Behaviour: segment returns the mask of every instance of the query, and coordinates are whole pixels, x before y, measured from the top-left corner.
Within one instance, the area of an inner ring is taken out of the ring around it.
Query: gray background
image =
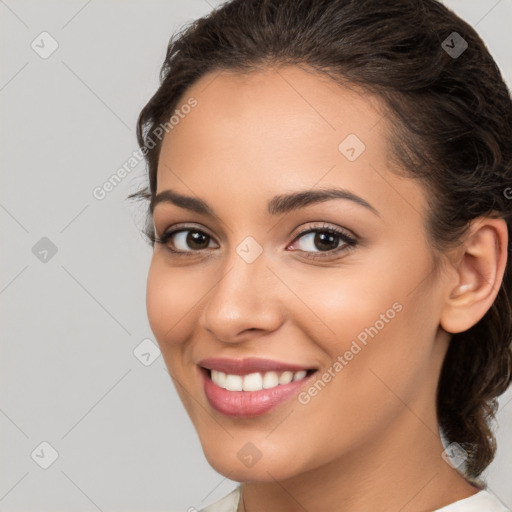
[[[2,341],[0,359],[1,394],[0,415],[2,446],[0,473],[0,511],[173,511],[200,508],[229,492],[236,484],[216,473],[205,460],[198,439],[169,378],[162,357],[144,356],[147,366],[132,352],[145,338],[153,339],[145,311],[145,284],[152,251],[139,234],[144,212],[124,198],[143,185],[145,165],[141,163],[103,200],[94,199],[92,189],[103,184],[138,148],[134,131],[137,114],[155,90],[169,35],[184,23],[205,14],[219,3],[212,0],[134,1],[30,1],[0,0],[1,43],[0,98],[2,108],[0,213],[2,257],[0,289]],[[479,30],[508,81],[512,85],[512,0],[452,0],[444,2]],[[512,508],[512,390],[500,399],[497,459],[485,473],[491,490]],[[30,46],[43,30],[49,32],[60,46],[45,60]],[[51,462],[51,451],[40,444],[46,440],[58,453],[58,458],[45,470],[39,465]],[[48,238],[58,251],[53,254],[42,237]]]

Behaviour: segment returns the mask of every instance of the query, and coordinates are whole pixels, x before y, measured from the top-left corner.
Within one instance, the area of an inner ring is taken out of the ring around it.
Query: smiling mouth
[[[294,371],[277,371],[255,372],[243,375],[226,373],[216,370],[201,367],[201,369],[212,382],[221,388],[230,391],[258,391],[275,388],[297,381],[303,380],[307,378],[318,370],[313,369]]]

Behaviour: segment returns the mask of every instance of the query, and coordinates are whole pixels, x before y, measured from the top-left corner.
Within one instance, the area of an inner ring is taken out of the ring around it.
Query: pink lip
[[[201,367],[235,375],[244,375],[255,372],[282,371],[295,371],[315,369],[316,368],[292,364],[268,359],[258,358],[235,359],[227,358],[207,358],[196,363]]]
[[[217,385],[211,380],[208,369],[202,368],[198,368],[203,380],[204,391],[208,401],[215,410],[225,415],[239,418],[246,417],[252,417],[261,415],[280,405],[299,393],[299,389],[308,384],[317,372],[315,372],[305,378],[269,389],[263,389],[259,391],[229,391]]]

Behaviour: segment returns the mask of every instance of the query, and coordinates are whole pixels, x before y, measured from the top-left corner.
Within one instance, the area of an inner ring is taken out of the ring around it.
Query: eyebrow
[[[342,199],[351,201],[366,208],[376,215],[380,216],[379,212],[369,203],[362,198],[345,189],[339,188],[327,188],[323,189],[298,191],[292,193],[274,196],[267,204],[267,211],[269,215],[277,215],[282,214],[305,207],[309,205],[335,199]],[[170,189],[161,192],[154,197],[150,204],[150,211],[152,215],[157,204],[162,203],[170,203],[182,208],[201,214],[212,216],[217,216],[211,207],[204,200],[194,197],[181,195]]]

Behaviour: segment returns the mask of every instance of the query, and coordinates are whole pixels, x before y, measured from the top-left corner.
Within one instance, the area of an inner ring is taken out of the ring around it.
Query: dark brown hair
[[[171,37],[160,75],[160,87],[141,112],[137,124],[138,145],[146,149],[149,185],[129,198],[151,200],[156,192],[157,169],[161,140],[152,141],[151,136],[157,127],[168,120],[189,87],[208,72],[226,70],[242,73],[259,70],[271,65],[298,65],[324,74],[344,85],[354,85],[382,98],[387,110],[393,159],[410,178],[423,180],[429,203],[427,230],[435,250],[442,251],[459,245],[467,231],[469,221],[480,216],[494,216],[506,219],[509,234],[508,257],[505,275],[495,302],[482,319],[466,332],[453,334],[441,372],[437,393],[437,412],[441,430],[447,442],[456,442],[468,452],[464,473],[468,479],[476,478],[495,457],[496,443],[490,424],[497,410],[496,398],[506,390],[512,378],[511,233],[512,208],[506,184],[512,184],[512,103],[510,93],[495,62],[475,30],[451,11],[435,0],[231,0]],[[145,234],[154,245],[151,205],[148,210]],[[460,55],[450,54],[450,48],[462,49],[465,40],[467,47]]]

